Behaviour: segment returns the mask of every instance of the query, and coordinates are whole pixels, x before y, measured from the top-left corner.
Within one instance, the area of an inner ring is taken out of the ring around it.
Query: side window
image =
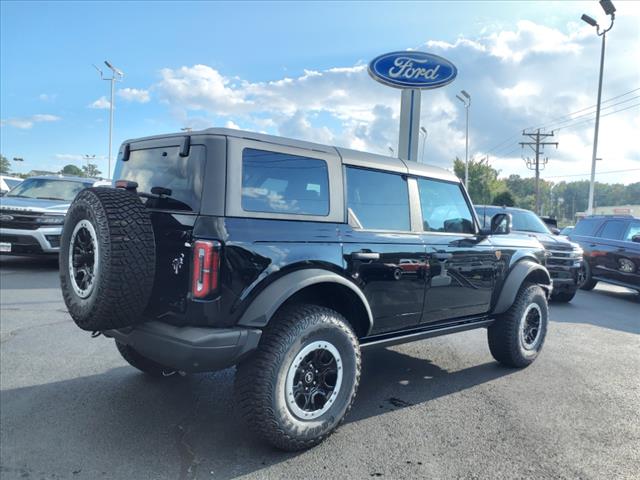
[[[245,148],[243,152],[242,169],[242,208],[246,211],[276,213],[325,216],[329,214],[328,170],[326,162],[322,160],[287,154],[261,150]]]
[[[632,221],[624,237],[625,242],[626,241],[631,241],[634,236],[640,235],[640,222],[636,221]]]
[[[450,182],[424,179],[418,179],[418,184],[423,220],[423,227],[424,231],[459,233],[475,233],[473,217],[459,184]]]
[[[599,224],[600,220],[596,219],[581,219],[577,224],[575,228],[571,233],[572,235],[589,236],[593,236]]]
[[[626,232],[627,222],[620,220],[609,220],[611,221],[606,221],[598,236],[607,239],[618,240],[622,239],[624,233]]]
[[[347,175],[347,204],[350,214],[364,229],[383,230],[410,231],[410,220],[408,191],[406,179],[402,175],[349,167],[346,169]]]

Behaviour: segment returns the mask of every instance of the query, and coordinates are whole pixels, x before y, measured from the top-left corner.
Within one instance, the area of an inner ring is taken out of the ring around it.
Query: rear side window
[[[322,160],[275,152],[245,148],[243,152],[242,179],[242,208],[246,211],[304,215],[314,215],[325,216],[329,214],[328,170],[326,162]]]
[[[407,181],[401,175],[377,171],[349,167],[346,169],[347,175],[347,205],[351,215],[362,228],[374,230],[409,231],[410,225],[409,203]]]
[[[632,241],[633,237],[639,235],[640,235],[640,222],[636,221],[633,221],[629,226],[625,235],[624,238],[625,241]]]
[[[571,235],[588,236],[594,236],[597,228],[601,221],[597,219],[581,219],[577,224],[574,229],[571,233]]]
[[[606,221],[603,227],[598,236],[606,239],[619,240],[621,239],[626,231],[627,226],[627,222],[619,220],[609,220],[611,221]]]
[[[458,233],[475,233],[472,213],[466,201],[459,184],[455,183],[425,179],[418,179],[418,184],[423,220],[423,231]]]
[[[204,174],[205,147],[201,145],[191,145],[188,157],[179,156],[179,147],[175,146],[135,150],[131,151],[129,160],[118,162],[118,170],[114,174],[115,180],[127,180],[137,182],[139,192],[149,193],[153,187],[163,187],[171,190],[171,195],[156,199],[152,198],[146,200],[148,206],[152,208],[174,210],[199,211]]]

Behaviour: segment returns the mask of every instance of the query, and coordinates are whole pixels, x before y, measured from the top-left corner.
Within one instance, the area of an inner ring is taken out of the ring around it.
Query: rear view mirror
[[[511,225],[512,221],[511,214],[507,213],[498,213],[491,218],[490,231],[492,235],[503,234],[511,234]]]

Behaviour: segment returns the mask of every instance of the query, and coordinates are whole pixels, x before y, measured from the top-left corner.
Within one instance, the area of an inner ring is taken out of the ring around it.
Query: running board
[[[452,323],[426,326],[418,329],[413,329],[404,331],[381,334],[361,339],[360,344],[361,348],[376,346],[390,346],[449,334],[490,326],[494,321],[494,319],[485,317],[476,317],[478,318],[469,319]]]

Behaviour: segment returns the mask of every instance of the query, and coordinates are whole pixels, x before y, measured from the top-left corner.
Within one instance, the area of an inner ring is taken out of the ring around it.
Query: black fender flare
[[[540,284],[550,294],[552,287],[552,281],[546,268],[540,264],[530,260],[521,260],[514,265],[504,281],[503,286],[491,314],[500,314],[505,312],[511,307],[522,284],[527,278],[533,274],[537,277],[536,283]]]
[[[259,293],[239,319],[238,325],[249,327],[265,327],[281,305],[294,294],[307,287],[318,284],[334,283],[350,289],[360,300],[367,313],[369,323],[368,334],[373,326],[373,315],[369,303],[362,291],[351,281],[331,271],[315,268],[293,271],[276,280]]]

